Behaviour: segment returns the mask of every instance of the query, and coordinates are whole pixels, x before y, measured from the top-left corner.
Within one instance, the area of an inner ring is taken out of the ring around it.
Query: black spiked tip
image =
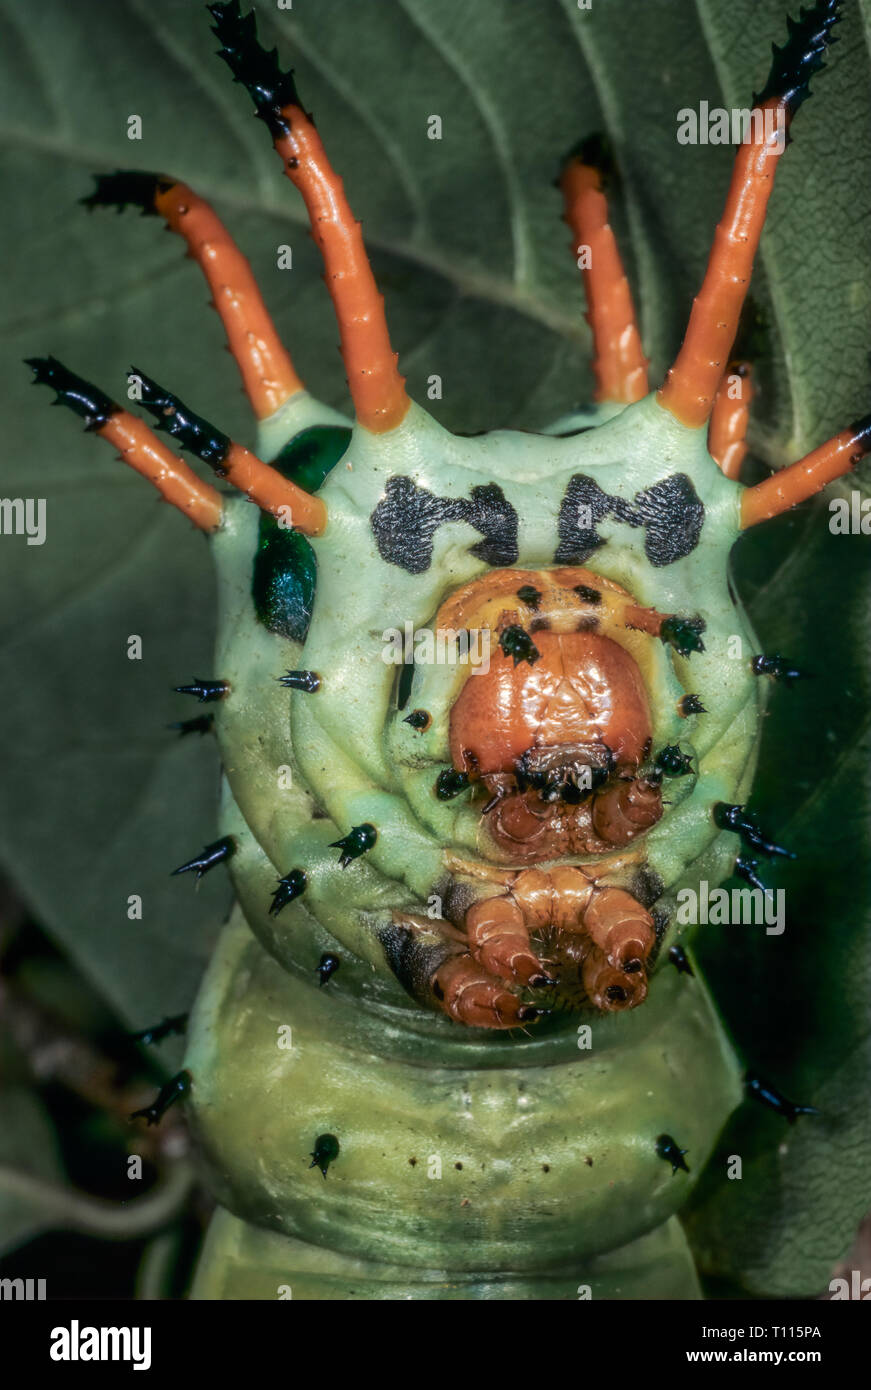
[[[708,712],[701,702],[699,696],[695,694],[687,694],[679,701],[679,712],[682,717],[687,717],[697,714],[703,714]]]
[[[758,876],[757,871],[759,867],[758,859],[742,854],[736,858],[734,873],[741,878],[763,892],[767,891],[766,886]]]
[[[656,755],[654,761],[658,772],[668,777],[681,777],[693,773],[692,755],[683,752],[678,745],[665,745]]]
[[[56,391],[55,405],[62,404],[84,419],[86,431],[96,431],[103,427],[111,416],[119,412],[121,407],[93,385],[70,371],[54,357],[24,359],[34,372],[34,384],[46,384]]]
[[[276,916],[284,907],[302,894],[307,885],[307,878],[305,872],[299,869],[294,869],[278,880],[278,886],[274,892],[269,911],[269,916]]]
[[[213,702],[224,699],[230,691],[230,683],[223,680],[206,680],[195,677],[192,684],[173,688],[176,693],[183,693],[197,696],[199,703]]]
[[[718,802],[713,806],[713,818],[718,828],[733,831],[739,834],[746,845],[767,857],[782,857],[794,860],[795,854],[773,843],[762,830],[754,813],[747,812],[743,805],[734,805]]]
[[[207,6],[215,22],[212,30],[222,45],[219,55],[228,65],[236,81],[245,87],[254,102],[257,117],[264,121],[274,138],[286,134],[289,124],[281,109],[290,105],[301,105],[291,70],[281,72],[276,48],[268,51],[258,42],[255,15],[251,11],[243,18],[238,0],[228,0],[228,3],[214,3]]]
[[[127,379],[135,378],[141,389],[140,402],[157,420],[156,428],[171,435],[181,446],[221,474],[221,467],[231,446],[230,439],[205,420],[194,413],[176,396],[161,387],[138,368],[131,366]]]
[[[377,830],[371,823],[364,823],[353,828],[348,834],[337,842],[332,842],[330,846],[341,850],[339,861],[340,867],[344,870],[354,860],[373,847],[377,839]]]
[[[174,181],[157,174],[140,171],[124,171],[118,170],[111,174],[99,174],[94,176],[96,186],[93,192],[79,200],[80,204],[92,211],[95,207],[114,206],[119,214],[129,206],[139,208],[142,216],[158,215],[154,203],[157,193],[165,191],[172,187]]]
[[[129,1034],[131,1040],[147,1046],[159,1043],[169,1036],[183,1034],[186,1030],[189,1014],[185,1013],[165,1018],[158,1024],[137,1032]]]
[[[809,94],[809,79],[822,68],[827,45],[832,42],[831,30],[840,17],[840,0],[817,0],[810,8],[801,8],[799,20],[787,19],[789,37],[782,48],[772,44],[773,60],[765,88],[752,99],[755,107],[769,100],[784,100],[790,119]]]
[[[332,976],[338,969],[341,963],[340,958],[330,953],[324,953],[320,958],[319,962],[315,970],[319,977],[319,987],[326,985]]]
[[[189,1094],[192,1084],[192,1077],[189,1071],[183,1069],[164,1084],[152,1104],[131,1114],[130,1119],[146,1118],[148,1125],[157,1124],[171,1105]]]
[[[684,1156],[689,1150],[679,1148],[675,1140],[668,1134],[661,1134],[657,1139],[655,1145],[657,1156],[671,1164],[673,1177],[679,1169],[688,1173],[690,1170],[684,1160]]]
[[[338,1156],[340,1149],[339,1140],[333,1134],[323,1134],[316,1138],[313,1151],[310,1155],[312,1161],[308,1168],[318,1167],[326,1180],[328,1167]]]
[[[522,661],[526,661],[531,665],[540,658],[540,653],[527,632],[520,625],[513,625],[506,628],[502,633],[499,640],[499,645],[506,656],[513,658],[515,669]]]
[[[690,961],[683,947],[679,945],[674,945],[669,949],[668,956],[669,961],[674,965],[678,972],[694,976],[694,971]]]
[[[440,773],[437,779],[435,789],[436,795],[439,800],[446,801],[452,799],[467,789],[470,783],[468,774],[448,767]]]
[[[198,733],[202,735],[212,730],[214,725],[214,714],[204,714],[187,720],[179,721],[169,724],[167,728],[178,731],[180,737],[193,733]]]
[[[280,684],[288,688],[302,691],[311,694],[316,693],[320,687],[320,678],[315,672],[302,670],[292,671],[288,670],[284,676],[277,678]]]
[[[235,852],[236,844],[234,837],[227,836],[207,846],[194,858],[173,871],[170,876],[174,876],[189,872],[195,872],[197,881],[217,865],[230,859]]]
[[[792,1125],[800,1115],[817,1115],[821,1112],[815,1107],[797,1104],[789,1100],[772,1085],[757,1073],[748,1070],[744,1078],[745,1090],[749,1096],[782,1116]]]
[[[759,654],[754,656],[751,660],[751,669],[754,674],[771,676],[776,680],[783,680],[788,686],[795,681],[806,677],[807,673],[797,668],[785,657],[778,655],[767,656]]]
[[[415,731],[422,731],[428,728],[431,722],[431,716],[426,710],[414,710],[409,715],[404,718],[403,722],[408,723]]]
[[[680,656],[689,657],[692,652],[703,652],[705,648],[700,635],[706,628],[706,622],[700,617],[683,618],[676,615],[671,615],[663,619],[659,635],[661,640],[675,649]]]

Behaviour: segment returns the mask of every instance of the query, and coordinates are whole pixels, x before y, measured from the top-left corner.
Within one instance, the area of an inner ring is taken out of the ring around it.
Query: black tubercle
[[[436,781],[435,792],[438,799],[444,801],[451,800],[467,789],[471,783],[467,772],[457,771],[451,768],[447,768],[440,773]]]
[[[80,204],[92,211],[95,207],[114,206],[119,214],[129,206],[139,208],[142,216],[158,215],[154,204],[157,193],[167,191],[176,181],[154,173],[117,170],[113,173],[93,175],[96,186],[92,193],[80,199]]]
[[[666,745],[656,755],[654,761],[656,770],[661,774],[668,777],[681,777],[693,773],[692,759],[693,755],[684,753],[678,745]]]
[[[684,1160],[684,1156],[689,1150],[679,1148],[677,1143],[669,1134],[660,1134],[655,1143],[655,1149],[657,1156],[671,1164],[673,1177],[679,1169],[686,1172],[690,1171]]]
[[[222,700],[227,696],[230,690],[230,683],[224,680],[206,680],[195,677],[192,684],[173,688],[176,693],[183,693],[197,696],[199,703],[207,703]]]
[[[415,731],[423,731],[428,728],[431,722],[431,717],[428,711],[420,709],[416,709],[404,718],[403,722],[408,723]]]
[[[224,4],[215,3],[207,6],[215,22],[212,30],[222,45],[219,55],[228,65],[235,80],[244,86],[254,102],[257,117],[264,121],[275,139],[288,132],[289,122],[280,112],[288,105],[301,105],[291,70],[282,73],[276,48],[268,51],[258,42],[255,16],[252,11],[243,17],[238,0],[229,0]]]
[[[690,693],[683,696],[678,706],[681,717],[690,717],[691,715],[704,714],[708,712],[701,702],[698,695]]]
[[[137,1032],[128,1034],[131,1040],[147,1046],[161,1042],[169,1036],[185,1034],[189,1013],[182,1014],[165,1018],[158,1024]]]
[[[340,848],[339,865],[344,870],[357,858],[373,847],[377,839],[377,830],[371,823],[364,823],[358,826],[353,827],[349,833],[337,842],[332,842],[329,847]]]
[[[199,715],[187,720],[179,721],[169,724],[167,728],[178,731],[180,737],[193,733],[198,733],[202,735],[213,730],[214,724],[214,715],[210,714]]]
[[[795,667],[790,660],[780,655],[765,656],[760,654],[754,656],[751,660],[751,669],[754,674],[771,676],[776,680],[782,680],[789,686],[795,681],[806,677],[807,673]]]
[[[773,60],[765,88],[752,99],[755,107],[769,100],[784,100],[791,118],[809,94],[809,80],[822,66],[827,45],[836,41],[831,38],[832,27],[839,19],[840,0],[819,0],[810,7],[801,9],[799,19],[786,18],[789,36],[782,48],[772,44]]]
[[[683,618],[677,615],[671,615],[662,620],[659,636],[664,643],[673,647],[681,657],[688,657],[694,652],[703,652],[705,648],[700,635],[706,628],[706,622],[700,617]],[[684,697],[685,700],[696,697]]]
[[[63,404],[83,419],[87,431],[96,431],[103,427],[111,416],[122,410],[119,405],[90,383],[70,371],[54,357],[24,359],[34,372],[34,384],[46,384],[57,392],[54,405]]]
[[[619,522],[645,530],[644,550],[649,562],[656,567],[664,567],[689,555],[697,547],[706,511],[688,475],[678,472],[635,494],[633,501],[606,493],[591,476],[576,473],[569,481],[561,504],[558,522],[559,545],[553,558],[557,564],[583,564],[605,541],[595,527],[610,514]]]
[[[439,527],[449,522],[465,522],[482,535],[483,539],[469,548],[470,553],[495,568],[512,566],[518,558],[518,518],[515,509],[505,498],[502,490],[495,482],[472,487],[469,499],[439,497],[404,476],[393,476],[387,482],[384,495],[372,512],[370,520],[377,546],[382,559],[413,574],[424,574],[432,564],[433,541]]]
[[[528,633],[520,625],[511,625],[500,634],[499,644],[502,651],[506,656],[512,658],[515,669],[523,660],[532,666],[541,656]]]
[[[130,1115],[130,1119],[145,1118],[149,1126],[158,1123],[166,1111],[175,1103],[189,1094],[192,1084],[192,1077],[189,1071],[182,1070],[166,1082],[150,1105],[134,1112]]]
[[[335,972],[339,969],[341,962],[339,957],[330,953],[323,953],[314,972],[319,976],[319,987],[325,986]]]
[[[747,1095],[784,1117],[792,1125],[800,1115],[816,1115],[820,1113],[817,1107],[798,1104],[789,1100],[769,1082],[755,1072],[749,1071],[744,1076],[744,1084]]]
[[[316,693],[320,687],[320,678],[316,672],[304,670],[288,670],[284,676],[277,678],[278,682],[288,688],[301,691],[310,694]]]
[[[326,1180],[329,1165],[338,1157],[340,1146],[338,1139],[333,1134],[322,1134],[316,1138],[313,1150],[310,1155],[312,1161],[309,1168],[317,1167]]]
[[[195,857],[173,871],[171,877],[189,872],[195,872],[197,880],[219,864],[228,860],[232,857],[236,849],[236,840],[231,836],[226,836],[207,846]]]
[[[141,387],[141,394],[138,398],[143,406],[155,417],[158,429],[171,435],[181,446],[209,465],[219,473],[231,445],[230,439],[205,420],[194,413],[177,397],[160,386],[136,367],[131,366],[128,376],[136,378]]]
[[[778,856],[794,860],[795,855],[771,841],[759,825],[757,816],[753,813],[747,812],[745,806],[717,802],[713,808],[713,819],[718,828],[738,833],[746,845],[767,857]]]
[[[683,973],[694,977],[694,970],[683,947],[677,944],[670,947],[668,954],[668,958],[671,964],[673,964],[679,973]]]
[[[279,879],[277,887],[273,894],[272,901],[268,910],[270,916],[276,916],[288,904],[293,901],[303,893],[307,885],[307,878],[305,872],[300,869],[293,869],[286,875]]]

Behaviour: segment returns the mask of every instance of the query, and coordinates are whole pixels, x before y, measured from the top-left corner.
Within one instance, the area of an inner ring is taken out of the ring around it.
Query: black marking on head
[[[599,619],[594,615],[586,614],[579,617],[575,625],[575,631],[580,632],[597,630],[599,626]]]
[[[289,130],[287,118],[282,116],[282,108],[291,105],[301,106],[291,70],[281,72],[276,49],[268,51],[258,42],[255,15],[251,11],[243,18],[238,0],[229,0],[224,4],[215,3],[207,6],[215,22],[213,31],[222,45],[219,55],[229,66],[235,81],[244,85],[255,105],[257,117],[264,121],[275,139]]]
[[[92,211],[95,207],[114,206],[119,214],[130,205],[139,208],[141,216],[158,215],[154,203],[158,192],[168,191],[176,181],[161,175],[140,171],[124,171],[118,170],[111,174],[94,175],[95,187],[93,192],[79,200],[80,204]]]
[[[517,597],[528,607],[534,610],[538,609],[539,604],[541,597],[541,592],[536,589],[531,585],[523,585],[517,591]]]
[[[534,633],[542,631],[550,631],[552,626],[550,619],[546,617],[533,617],[529,623],[529,629],[530,633]]]
[[[205,420],[194,413],[176,396],[160,386],[136,367],[130,366],[129,377],[135,378],[142,388],[139,398],[142,404],[156,419],[158,429],[171,435],[181,446],[209,465],[221,475],[221,466],[230,448],[230,439]]]
[[[103,427],[111,416],[120,412],[121,407],[93,385],[70,371],[53,356],[42,358],[24,359],[34,372],[34,384],[45,384],[53,388],[57,393],[54,405],[63,404],[85,421],[86,431],[96,431]]]
[[[798,20],[787,17],[789,36],[782,48],[772,44],[773,60],[765,88],[753,97],[753,106],[758,106],[769,100],[783,100],[791,118],[809,94],[809,79],[821,69],[827,44],[837,41],[831,38],[832,27],[839,21],[840,0],[817,0],[810,8],[802,10]]]
[[[569,481],[560,509],[558,524],[559,545],[553,558],[557,564],[583,564],[605,541],[595,527],[610,514],[628,526],[645,528],[644,550],[650,563],[656,567],[664,567],[692,553],[698,543],[705,515],[704,506],[687,474],[679,473],[666,478],[635,495],[632,503],[607,493],[588,475],[576,474]]]
[[[481,533],[484,539],[469,548],[471,553],[493,567],[506,567],[515,563],[519,552],[517,542],[518,520],[516,511],[505,498],[501,488],[494,483],[473,487],[470,499],[442,498],[417,485],[407,476],[394,476],[388,480],[384,496],[375,507],[370,519],[377,546],[382,559],[413,574],[424,574],[431,566],[434,535],[440,526],[449,522],[465,522]]]
[[[601,604],[602,600],[602,594],[598,589],[582,584],[574,587],[573,592],[583,601],[594,606]]]

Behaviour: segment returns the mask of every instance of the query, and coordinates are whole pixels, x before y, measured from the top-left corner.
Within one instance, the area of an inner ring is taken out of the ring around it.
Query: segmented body
[[[752,661],[730,656],[736,637],[751,654],[756,644],[726,579],[729,552],[740,531],[812,493],[869,444],[867,419],[757,489],[737,482],[746,414],[727,408],[721,388],[781,143],[741,150],[718,241],[680,356],[661,391],[652,394],[598,172],[584,152],[562,176],[569,224],[597,250],[586,283],[595,340],[599,405],[543,432],[453,436],[405,396],[356,223],[292,83],[233,1],[211,7],[227,63],[252,94],[288,175],[302,192],[326,261],[357,418],[352,428],[305,393],[261,308],[244,311],[256,289],[196,194],[169,179],[116,174],[89,201],[152,204],[203,260],[260,423],[257,457],[233,443],[141,373],[142,401],[166,430],[247,495],[233,498],[206,487],[135,420],[49,358],[35,369],[100,434],[127,441],[132,460],[210,535],[219,580],[218,684],[206,687],[224,767],[219,840],[183,870],[227,862],[240,905],[217,947],[194,1013],[186,1062],[193,1124],[220,1203],[196,1284],[202,1296],[273,1296],[276,1280],[303,1297],[530,1297],[572,1297],[579,1280],[614,1295],[610,1253],[634,1241],[632,1259],[661,1261],[661,1293],[692,1297],[698,1286],[673,1218],[741,1095],[740,1066],[672,918],[683,885],[720,881],[734,868],[739,834],[759,853],[780,853],[746,812],[766,687]],[[838,6],[819,0],[779,52],[760,103],[790,120],[819,64]],[[469,630],[486,635],[486,661],[390,659],[388,636],[410,630],[432,652]]]

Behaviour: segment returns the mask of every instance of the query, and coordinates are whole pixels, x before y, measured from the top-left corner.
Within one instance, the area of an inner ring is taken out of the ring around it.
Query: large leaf
[[[20,357],[49,351],[115,393],[132,359],[245,442],[253,427],[198,275],[156,220],[85,213],[75,206],[93,172],[128,166],[169,170],[212,199],[249,256],[310,388],[331,403],[346,404],[331,312],[300,206],[243,94],[217,60],[201,0],[45,0],[37,7],[1,0],[5,286],[3,495],[47,498],[48,539],[42,548],[0,537],[6,656],[0,853],[36,912],[127,1018],[140,1024],[187,1004],[227,899],[223,883],[169,880],[168,871],[213,836],[217,762],[208,744],[174,741],[161,726],[187,712],[168,687],[211,670],[213,587],[206,547],[136,479],[28,386]],[[656,379],[674,355],[730,175],[730,149],[676,144],[676,111],[701,102],[744,105],[764,79],[770,41],[785,38],[783,0],[595,0],[588,11],[569,0],[295,0],[289,13],[263,3],[260,30],[288,56],[363,223],[410,391],[422,400],[430,373],[444,377],[444,399],[431,406],[451,428],[536,427],[585,396],[588,338],[554,178],[565,150],[594,128],[609,132],[623,173],[614,202]],[[861,673],[865,554],[861,541],[825,542],[825,514],[807,508],[808,518],[767,524],[739,559],[753,603],[762,639],[819,671],[814,685],[777,696],[758,790],[770,821],[805,847],[815,886],[790,878],[790,906],[805,892],[809,909],[780,941],[732,943],[711,957],[716,986],[738,1038],[795,1090],[808,1087],[837,1118],[799,1129],[776,1163],[777,1121],[747,1119],[760,1155],[740,1192],[774,1215],[754,1245],[734,1245],[736,1220],[712,1198],[694,1230],[711,1268],[752,1268],[754,1287],[782,1283],[802,1244],[805,1283],[840,1249],[863,1196],[845,1176],[855,1138],[848,1100],[865,1025],[858,976],[864,944],[861,713],[843,691],[866,692]],[[760,457],[778,466],[868,409],[871,259],[864,230],[871,208],[867,8],[851,2],[827,70],[818,76],[778,179],[753,288],[768,328],[753,440]],[[755,980],[760,1012],[741,1029],[745,979]],[[769,981],[781,1002],[764,997],[774,942],[783,955]],[[143,661],[126,660],[127,636],[143,636]],[[144,895],[144,921],[126,918],[131,893]],[[293,271],[277,270],[276,248],[293,246]],[[815,793],[796,796],[798,759]],[[441,115],[443,139],[427,140],[427,118]],[[126,139],[131,114],[143,119],[142,141]],[[838,632],[836,660],[819,651]]]

